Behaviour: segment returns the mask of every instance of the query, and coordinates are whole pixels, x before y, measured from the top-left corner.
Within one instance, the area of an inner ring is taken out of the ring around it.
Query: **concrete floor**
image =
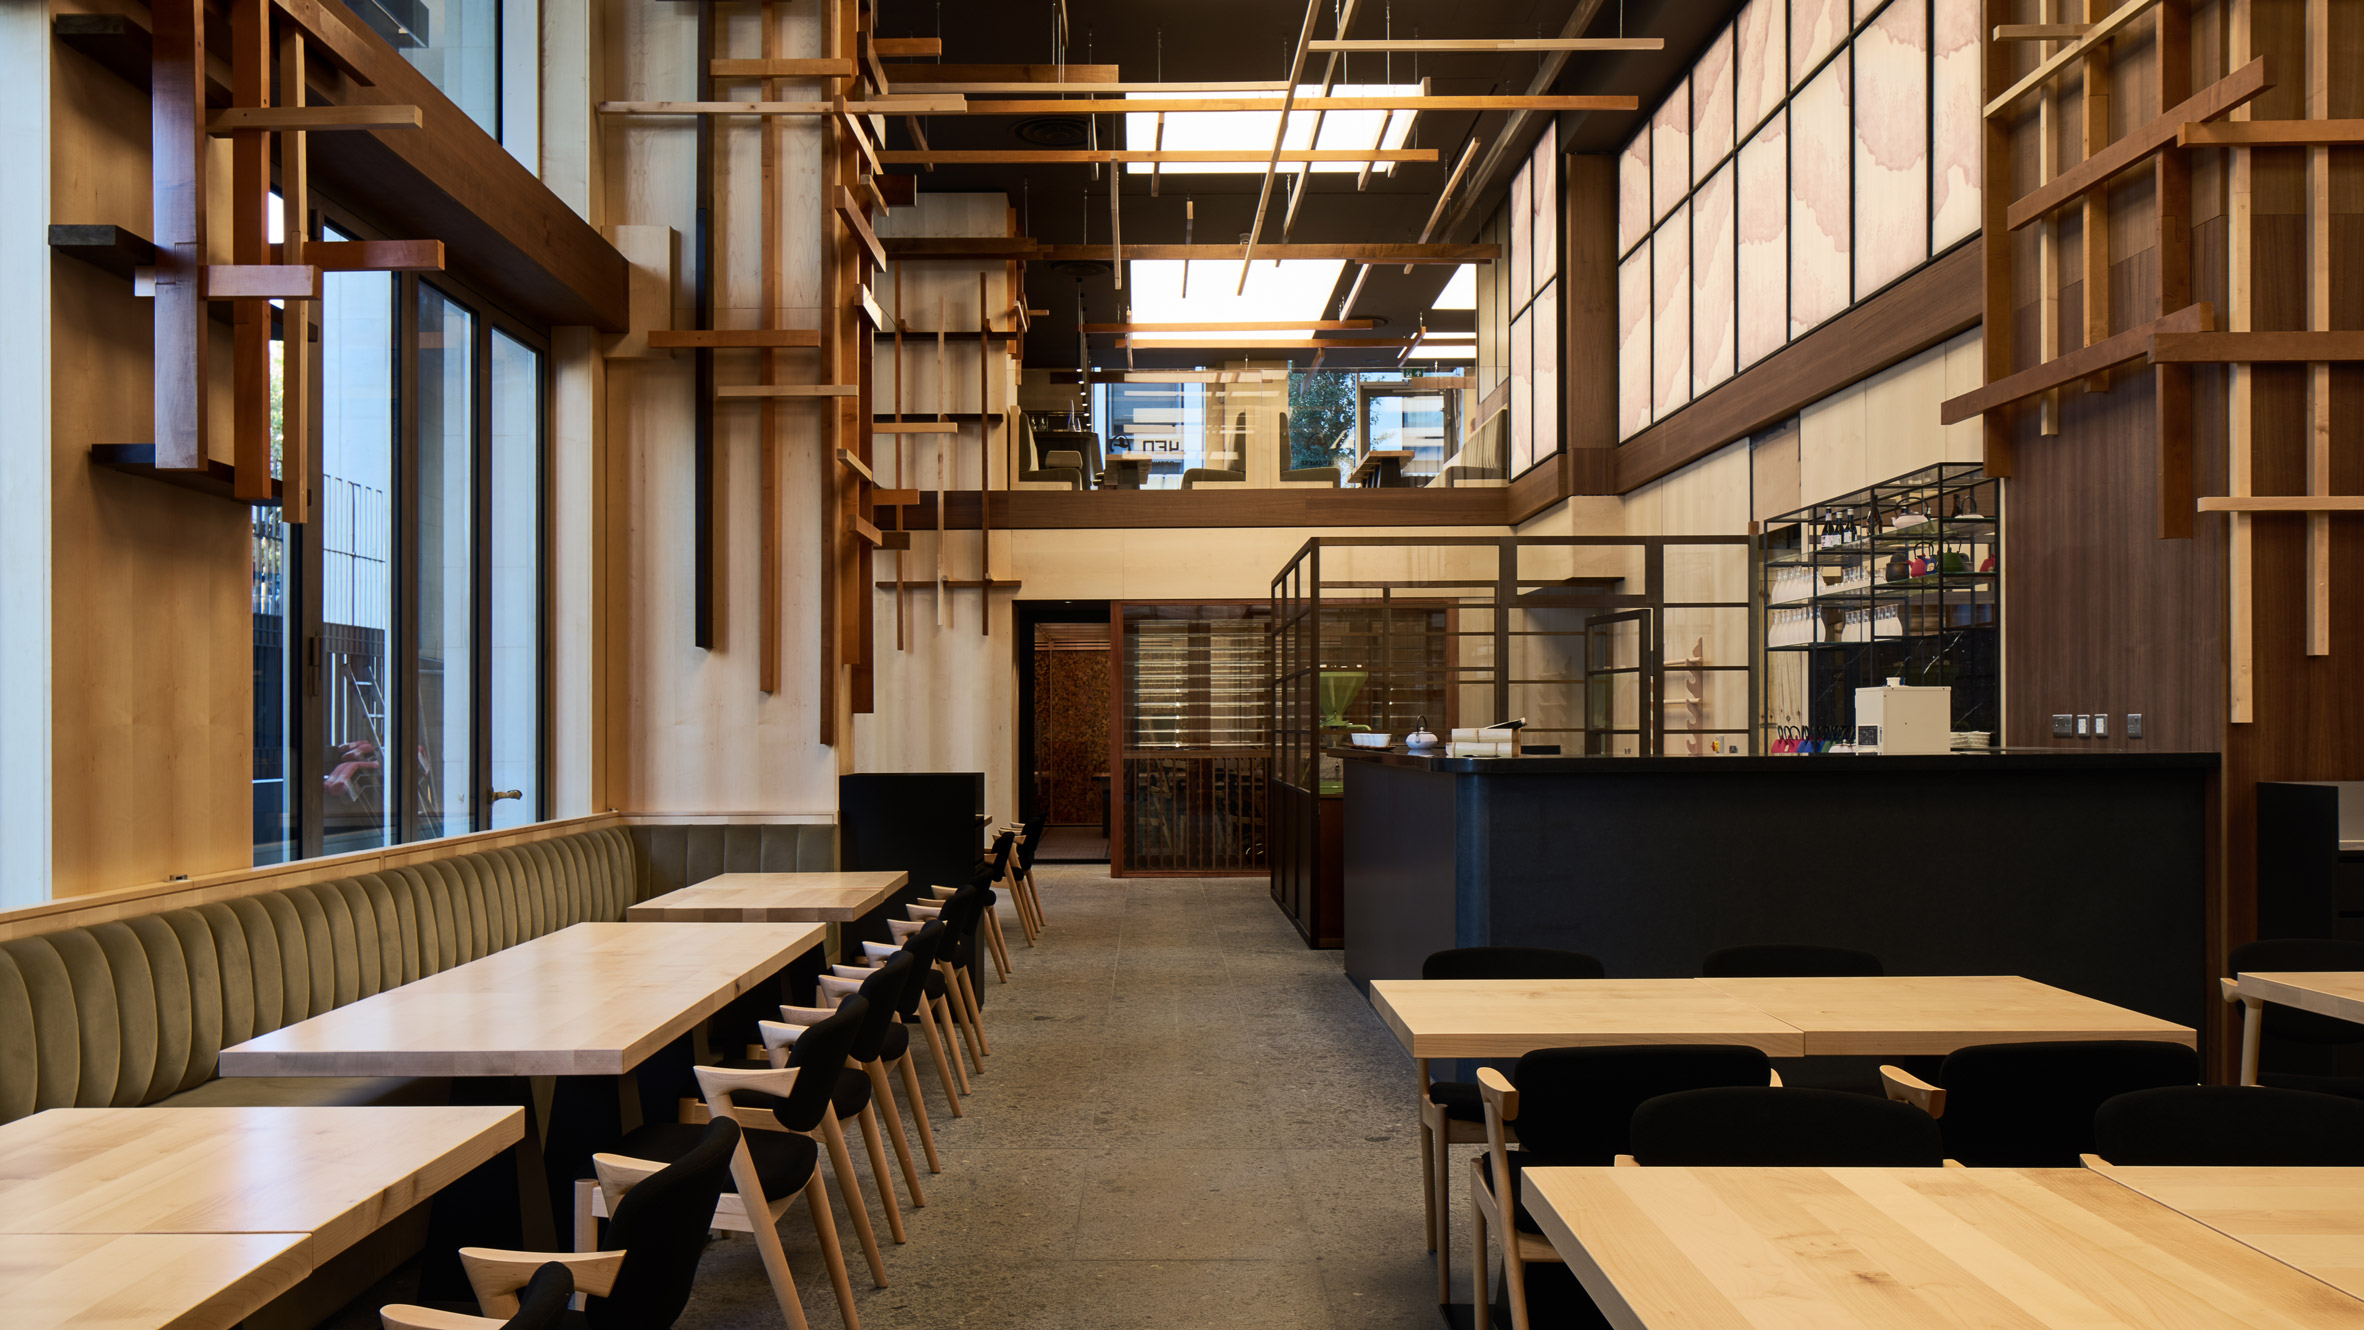
[[[1102,868],[1041,865],[1037,873],[1051,927],[1030,951],[1005,905],[1015,973],[985,994],[992,1053],[964,1119],[951,1120],[925,1071],[946,1171],[922,1177],[931,1204],[907,1215],[909,1244],[887,1249],[890,1288],[872,1289],[855,1260],[858,1313],[867,1330],[1209,1326],[1435,1330],[1442,1323],[1422,1234],[1410,1060],[1342,973],[1339,952],[1308,951],[1270,900],[1263,879],[1109,879]],[[751,1244],[739,1236],[708,1249],[683,1330],[776,1327],[780,1322]],[[801,1208],[781,1226],[814,1328],[838,1326],[838,1311]],[[1466,1225],[1458,1225],[1456,1297],[1467,1299]]]
[[[837,1213],[865,1330],[1140,1330],[1150,1327],[1321,1330],[1436,1330],[1446,1323],[1434,1298],[1434,1258],[1424,1251],[1411,1060],[1343,974],[1340,952],[1306,950],[1258,878],[1112,880],[1101,865],[1041,865],[1036,869],[1050,928],[1030,951],[1006,900],[1000,909],[1015,968],[1008,984],[987,983],[986,1028],[994,1047],[961,1119],[952,1118],[924,1053],[921,1072],[945,1172],[921,1175],[930,1205],[905,1211],[908,1244],[891,1245],[858,1137],[847,1132],[884,1253],[891,1287],[872,1287],[844,1210]],[[750,1238],[732,1234],[708,1247],[680,1330],[778,1330],[782,1321]],[[806,1210],[794,1206],[780,1228],[811,1327],[830,1330],[842,1325]],[[377,1306],[415,1299],[416,1261],[346,1308],[325,1330],[377,1330]],[[1454,1298],[1469,1299],[1466,1202],[1456,1184]]]

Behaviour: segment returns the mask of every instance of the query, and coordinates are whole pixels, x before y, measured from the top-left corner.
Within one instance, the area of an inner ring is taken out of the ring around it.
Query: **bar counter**
[[[2017,974],[2183,1024],[2202,1026],[2210,989],[2203,934],[2216,754],[2037,751],[1932,756],[1447,758],[1387,750],[1327,748],[1345,761],[1345,969],[1354,982],[1418,977],[1421,960],[1438,949],[1487,944],[1562,947],[1599,956],[1611,977],[1690,977],[1710,950],[1747,943],[1809,943],[1857,948],[1881,956],[1890,974]]]

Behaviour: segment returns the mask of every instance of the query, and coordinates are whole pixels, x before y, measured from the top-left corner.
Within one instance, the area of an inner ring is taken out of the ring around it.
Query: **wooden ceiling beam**
[[[1287,77],[1271,152],[1265,165],[1258,201],[1248,233],[1235,294],[1244,293],[1252,258],[1270,202],[1293,104],[1296,98],[1321,0],[1309,0]]]
[[[1090,334],[1120,334],[1142,332],[1218,332],[1318,330],[1367,330],[1376,325],[1374,320],[1366,318],[1335,320],[1200,322],[1090,323],[1081,325],[1081,331]]]
[[[888,150],[878,155],[885,165],[1026,165],[1136,163],[1241,165],[1249,167],[1269,165],[1264,155],[1233,150],[1021,150]],[[1280,150],[1276,158],[1281,163],[1360,163],[1368,160],[1409,163],[1436,162],[1439,154],[1433,149],[1401,149],[1380,151],[1350,150]]]
[[[1278,80],[1250,81],[1198,81],[1046,82],[932,79],[907,76],[896,85],[910,92],[1034,96],[1064,93],[1091,95],[1169,92],[1174,93],[1208,94],[1286,91],[1286,86]]]
[[[1292,188],[1281,226],[1281,241],[1288,240],[1308,185],[1307,173],[1300,171]],[[1329,56],[1317,99],[1327,101],[1335,86],[1335,81],[1344,56],[1334,52]],[[1358,0],[1344,0],[1336,22],[1336,36],[1343,38],[1352,20]],[[1314,108],[1315,118],[1307,142],[1309,147],[1319,147],[1327,112],[1327,108]],[[1371,146],[1375,149],[1384,147],[1390,116],[1383,120]],[[1285,133],[1286,116],[1282,122]]]
[[[1665,44],[1663,38],[1601,38],[1563,37],[1555,38],[1479,38],[1326,40],[1310,43],[1313,53],[1554,53],[1663,51]]]
[[[1487,263],[1499,258],[1499,246],[1487,244],[1298,243],[1258,246],[1258,255],[1269,260],[1337,260],[1368,264],[1440,264]],[[1240,260],[1245,252],[1240,244],[1165,245],[1138,244],[1127,247],[1127,257],[1134,261],[1178,260],[1199,261]],[[1109,261],[1112,253],[1107,245],[1054,245],[1040,247],[1036,256],[1045,261]]]
[[[1581,95],[1511,96],[1404,95],[1300,97],[1293,106],[1296,111],[1428,110],[1441,111],[1631,111],[1639,109],[1638,97]],[[1109,97],[1105,98],[968,100],[956,113],[970,116],[1213,112],[1272,113],[1280,108],[1277,100],[1258,98],[1221,98]]]
[[[952,83],[1003,83],[1023,85],[1104,85],[1117,83],[1121,77],[1119,66],[1112,64],[967,64],[912,63],[898,65],[894,70],[896,85]]]
[[[841,109],[834,102],[809,100],[755,101],[610,101],[598,103],[596,109],[605,114],[662,115],[827,116]],[[958,97],[912,97],[899,96],[844,103],[842,111],[854,115],[959,114],[967,108],[965,99]]]

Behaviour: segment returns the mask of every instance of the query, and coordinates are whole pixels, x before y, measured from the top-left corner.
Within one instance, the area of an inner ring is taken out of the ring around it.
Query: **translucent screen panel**
[[[1619,329],[1618,410],[1621,438],[1628,437],[1647,427],[1653,417],[1650,394],[1651,338],[1651,247],[1647,239],[1618,266],[1618,323]]]
[[[1557,233],[1556,220],[1559,204],[1558,158],[1555,128],[1547,128],[1533,152],[1527,172],[1531,180],[1531,267],[1533,288],[1539,290],[1557,274]]]
[[[1663,416],[1689,401],[1691,388],[1690,325],[1690,246],[1688,205],[1672,212],[1655,236],[1652,293],[1653,341],[1652,398],[1654,415]]]
[[[1692,73],[1692,154],[1694,182],[1705,178],[1733,148],[1734,79],[1734,34],[1729,27],[1704,50]]]
[[[1779,112],[1743,147],[1738,164],[1736,227],[1737,365],[1748,366],[1786,343],[1788,330],[1787,290],[1788,276],[1787,232],[1789,208],[1786,112]]]
[[[1939,251],[1978,230],[1981,224],[1980,205],[1982,113],[1978,31],[1980,0],[1935,0],[1935,31],[1933,35],[1933,123],[1932,241]]]
[[[1751,0],[1735,22],[1735,108],[1738,133],[1744,140],[1781,102],[1787,91],[1787,25],[1784,0]]]
[[[420,71],[489,135],[500,137],[500,38],[501,0],[399,0],[395,5],[354,5]],[[392,16],[400,14],[405,21],[397,23]]]
[[[1512,178],[1508,210],[1510,218],[1509,271],[1509,303],[1513,311],[1525,305],[1532,292],[1533,280],[1531,259],[1533,204],[1531,195],[1532,183],[1529,171],[1522,169]]]
[[[1645,129],[1634,137],[1619,157],[1618,184],[1618,249],[1621,255],[1646,238],[1653,215],[1651,207],[1650,133]]]
[[[1652,118],[1650,132],[1651,139],[1653,216],[1662,219],[1687,193],[1691,182],[1689,148],[1689,84],[1688,79],[1674,88]]]
[[[1729,163],[1700,187],[1692,202],[1692,342],[1694,394],[1703,393],[1730,376],[1736,367],[1735,300],[1734,166]]]
[[[1520,474],[1531,464],[1535,454],[1535,425],[1532,407],[1534,375],[1533,316],[1531,312],[1523,312],[1514,317],[1510,326],[1511,360],[1509,411],[1511,427],[1511,473]]]
[[[1537,292],[1530,314],[1533,342],[1533,437],[1530,461],[1543,459],[1559,449],[1558,309],[1558,286],[1555,281]]]
[[[1845,40],[1850,25],[1848,0],[1789,0],[1789,83],[1795,89],[1813,75],[1816,63],[1838,47]]]
[[[1920,3],[1893,3],[1857,36],[1853,54],[1854,97],[1855,291],[1869,295],[1928,258],[1928,82],[1929,50],[1926,7]]]
[[[1834,61],[1794,98],[1791,108],[1790,331],[1793,338],[1843,310],[1850,303],[1851,247],[1850,127],[1848,64],[1844,59]]]

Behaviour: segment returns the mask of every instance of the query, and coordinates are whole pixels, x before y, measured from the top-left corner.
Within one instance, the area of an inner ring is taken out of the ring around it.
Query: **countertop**
[[[2213,770],[2221,764],[2218,753],[2082,751],[2071,748],[2022,748],[1942,755],[1898,756],[1840,754],[1805,756],[1617,757],[1578,756],[1492,757],[1450,757],[1412,754],[1400,748],[1374,749],[1325,745],[1322,755],[1389,766],[1456,774],[1541,775],[1706,774],[1717,771],[1755,774],[1776,772],[1802,774],[1871,768],[1894,773],[1963,771],[2014,772],[2080,770]]]

